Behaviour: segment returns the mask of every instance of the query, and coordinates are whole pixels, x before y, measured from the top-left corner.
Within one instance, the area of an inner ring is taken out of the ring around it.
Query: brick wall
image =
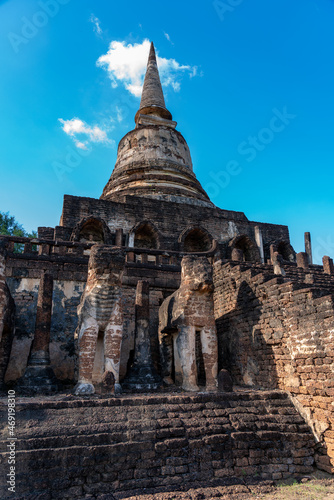
[[[5,379],[8,382],[15,381],[22,376],[26,367],[34,332],[38,291],[41,274],[46,271],[52,274],[54,278],[53,305],[50,338],[50,352],[51,364],[56,376],[66,384],[73,384],[76,380],[76,363],[77,347],[73,337],[78,322],[77,309],[87,278],[88,255],[75,256],[68,252],[70,248],[64,247],[63,255],[48,252],[48,254],[10,254],[6,262],[6,279],[16,305],[16,316],[15,323],[16,329]],[[153,362],[159,370],[158,321],[158,313],[159,307],[164,298],[172,293],[178,288],[180,279],[180,267],[176,264],[172,265],[139,264],[131,261],[127,265],[123,280],[125,305],[123,341],[121,355],[121,378],[125,377],[129,358],[134,347],[134,314],[135,292],[138,280],[147,280],[150,284],[150,330]]]
[[[311,473],[314,459],[314,439],[308,427],[295,409],[285,393],[278,391],[242,391],[222,394],[177,394],[131,395],[104,399],[92,398],[80,399],[73,396],[32,399],[16,399],[16,498],[28,498],[32,491],[36,498],[94,498],[104,494],[108,497],[127,498],[141,494],[168,491],[173,498],[172,492],[201,486],[208,487],[267,479],[279,479]],[[6,402],[0,401],[0,462],[4,477],[7,472],[8,453],[4,451],[8,442],[6,423],[7,409]],[[0,484],[0,498],[9,498],[5,478]],[[35,428],[38,422],[38,436]]]
[[[319,442],[318,452],[316,458],[318,466],[330,472],[334,472],[334,407],[333,403],[334,387],[334,308],[331,279],[328,277],[328,286],[308,286],[302,280],[294,281],[280,276],[276,278],[264,265],[262,270],[258,267],[219,262],[214,265],[215,295],[215,311],[219,341],[219,365],[230,370],[235,383],[264,388],[279,388],[289,392],[295,405],[310,425]],[[317,281],[310,272],[304,281]]]
[[[266,253],[266,258],[269,258],[269,246],[271,242],[284,240],[289,242],[289,232],[286,226],[271,224],[250,222],[243,213],[224,210],[215,207],[211,208],[156,200],[145,198],[138,198],[134,196],[127,196],[117,201],[108,201],[65,195],[64,200],[63,211],[61,219],[62,226],[56,228],[57,238],[61,238],[63,233],[68,240],[74,227],[84,218],[90,216],[98,217],[104,220],[112,232],[119,228],[123,229],[124,233],[128,234],[136,224],[142,221],[152,221],[159,232],[161,248],[172,250],[179,250],[178,239],[182,232],[188,228],[200,226],[206,229],[214,239],[221,243],[226,243],[235,236],[244,234],[254,240],[254,227],[258,225],[262,231]]]

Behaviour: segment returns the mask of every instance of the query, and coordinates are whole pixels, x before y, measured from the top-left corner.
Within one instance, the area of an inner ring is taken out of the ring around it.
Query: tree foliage
[[[0,235],[14,236],[21,237],[37,238],[37,232],[33,231],[29,234],[23,227],[23,226],[16,221],[15,217],[10,215],[9,212],[3,213],[5,212],[0,212]],[[14,253],[22,253],[25,245],[18,243],[14,243]],[[33,245],[32,250],[36,251],[36,245]]]
[[[0,235],[9,235],[21,237],[25,237],[36,238],[37,234],[36,230],[31,233],[26,232],[22,225],[17,222],[14,216],[10,215],[9,212],[5,213],[0,211]]]

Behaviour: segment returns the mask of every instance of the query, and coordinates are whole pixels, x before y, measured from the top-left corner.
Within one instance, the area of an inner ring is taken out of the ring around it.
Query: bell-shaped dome
[[[179,202],[212,205],[207,194],[201,186],[193,172],[191,156],[187,143],[181,134],[175,130],[176,122],[172,121],[172,116],[166,107],[157,65],[154,47],[152,42],[151,46],[140,106],[135,118],[136,128],[128,133],[119,143],[116,165],[108,183],[105,187],[101,199],[115,199],[120,196],[131,195],[162,199]]]

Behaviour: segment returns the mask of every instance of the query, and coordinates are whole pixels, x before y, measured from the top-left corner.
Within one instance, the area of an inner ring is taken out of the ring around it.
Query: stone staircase
[[[99,498],[121,499],[143,492],[179,491],[191,488],[226,484],[235,478],[277,479],[310,473],[312,469],[315,442],[310,430],[293,406],[286,393],[279,391],[248,391],[240,389],[233,393],[128,395],[105,399],[100,398],[80,399],[71,395],[32,399],[24,398],[17,399],[16,414],[16,494],[8,492],[5,477],[8,471],[6,448],[9,441],[5,424],[7,417],[6,399],[1,401],[1,450],[2,478],[0,497],[16,499]]]
[[[285,261],[283,265],[286,274],[284,277],[284,281],[288,282],[289,281],[293,282],[301,288],[311,287],[312,288],[322,289],[324,293],[334,294],[334,275],[325,274],[321,265],[311,265],[307,271],[302,268],[300,268],[294,263]],[[251,271],[255,275],[261,273],[269,279],[271,279],[275,276],[273,272],[273,265],[247,262],[225,261],[230,263],[233,267],[238,266],[241,271]]]
[[[286,278],[292,281],[299,281],[308,285],[327,290],[330,293],[334,293],[334,276],[332,275],[325,274],[322,266],[313,265],[307,270],[302,269],[297,267],[296,264],[289,264],[284,266],[286,273]]]

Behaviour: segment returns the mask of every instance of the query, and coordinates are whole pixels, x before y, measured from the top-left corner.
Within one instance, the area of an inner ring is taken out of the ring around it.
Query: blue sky
[[[159,57],[167,105],[191,149],[195,173],[215,204],[224,209],[243,211],[250,220],[287,224],[295,251],[303,251],[303,232],[311,231],[316,262],[325,254],[334,257],[333,137],[334,127],[334,0],[224,0],[215,2],[210,0],[157,2],[152,0],[119,2],[103,0],[8,0],[0,2],[0,211],[10,211],[27,230],[59,224],[64,194],[99,197],[114,167],[119,139],[134,127],[134,116],[139,105],[138,88],[141,82],[147,40],[154,40]]]

